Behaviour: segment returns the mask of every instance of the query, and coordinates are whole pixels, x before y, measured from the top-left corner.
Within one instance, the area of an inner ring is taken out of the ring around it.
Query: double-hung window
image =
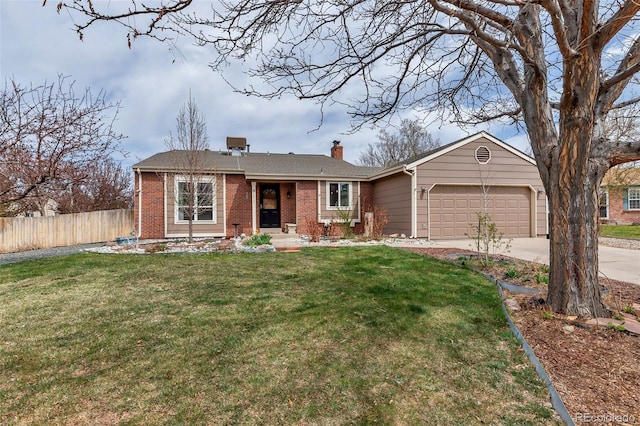
[[[631,210],[640,210],[640,187],[632,187],[627,189],[627,199],[628,209]]]
[[[328,207],[337,209],[344,208],[349,208],[351,205],[351,183],[347,182],[329,182],[328,185]]]
[[[609,195],[607,190],[605,189],[601,189],[599,195],[599,218],[604,219],[608,219],[609,217]]]
[[[176,180],[176,216],[177,222],[182,222],[189,221],[190,217],[195,222],[215,222],[216,218],[215,207],[215,193],[216,183],[214,178],[200,179],[190,182],[186,179],[178,177]]]

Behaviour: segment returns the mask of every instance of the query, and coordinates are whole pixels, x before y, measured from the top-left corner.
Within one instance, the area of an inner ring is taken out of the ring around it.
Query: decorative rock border
[[[527,294],[540,293],[540,290],[527,287],[519,286],[500,281],[494,277],[481,271],[474,270],[496,285],[498,289],[498,293],[501,299],[501,305],[510,329],[521,345],[525,353],[534,367],[538,375],[545,385],[550,395],[551,403],[554,409],[564,423],[568,426],[576,426],[571,416],[554,386],[549,376],[520,331],[512,320],[506,305],[503,293],[503,289],[516,293],[525,293]],[[466,256],[469,254],[452,254],[447,256],[447,259],[456,259],[461,256]]]

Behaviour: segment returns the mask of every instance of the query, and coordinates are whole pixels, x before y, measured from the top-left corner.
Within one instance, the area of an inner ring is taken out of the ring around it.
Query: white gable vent
[[[486,164],[490,161],[491,157],[491,153],[489,149],[485,146],[479,146],[475,151],[475,158],[478,163],[482,164]]]

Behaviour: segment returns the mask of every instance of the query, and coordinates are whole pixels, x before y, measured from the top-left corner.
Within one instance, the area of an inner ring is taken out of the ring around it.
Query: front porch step
[[[295,238],[299,235],[295,233],[287,233],[278,228],[262,228],[258,231],[262,234],[266,234],[270,235],[273,239],[280,239]]]
[[[276,235],[283,234],[285,233],[279,228],[260,228],[259,231],[260,234]]]

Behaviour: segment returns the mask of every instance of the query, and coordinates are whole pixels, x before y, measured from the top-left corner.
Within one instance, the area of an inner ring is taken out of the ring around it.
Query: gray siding
[[[428,209],[428,195],[433,188],[439,185],[448,185],[493,186],[529,187],[529,193],[536,202],[537,212],[536,222],[538,235],[546,233],[546,215],[545,196],[536,192],[543,188],[537,167],[529,162],[487,139],[481,138],[417,166],[417,219],[418,237],[428,237],[429,224],[427,215]],[[491,153],[491,160],[486,164],[479,164],[475,157],[476,149],[482,146],[487,147]]]
[[[320,220],[327,222],[335,221],[341,219],[337,208],[328,208],[328,197],[327,192],[328,183],[351,183],[351,205],[349,209],[351,216],[353,222],[360,222],[360,203],[359,197],[360,189],[358,181],[332,180],[325,181],[319,181],[319,196],[320,216]]]
[[[410,235],[411,233],[411,176],[404,173],[400,173],[375,181],[374,188],[374,203],[380,208],[387,210],[388,222],[383,232],[387,235],[396,233]]]

